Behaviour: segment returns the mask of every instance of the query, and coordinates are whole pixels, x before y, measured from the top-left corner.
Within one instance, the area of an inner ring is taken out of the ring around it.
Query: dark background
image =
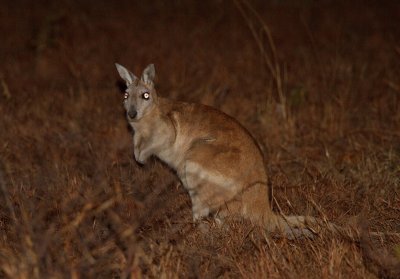
[[[253,278],[374,278],[376,274],[388,272],[384,260],[375,270],[371,258],[386,259],[385,252],[399,255],[399,240],[386,238],[378,243],[373,255],[366,255],[358,243],[350,243],[337,236],[322,234],[315,241],[274,239],[245,221],[230,221],[223,227],[215,227],[211,219],[208,233],[192,223],[190,200],[173,172],[155,159],[143,168],[134,162],[131,135],[125,119],[115,62],[124,65],[138,76],[148,63],[155,63],[158,80],[156,86],[160,95],[174,99],[212,105],[237,118],[254,136],[262,147],[274,194],[274,209],[289,214],[309,214],[345,225],[360,216],[375,231],[400,231],[400,1],[227,1],[176,1],[1,1],[0,13],[0,277],[15,278],[163,278],[177,277],[188,278],[244,277]]]

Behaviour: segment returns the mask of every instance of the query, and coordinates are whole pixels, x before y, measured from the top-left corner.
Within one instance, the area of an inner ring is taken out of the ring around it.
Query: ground
[[[147,64],[155,63],[158,78],[156,86],[160,95],[173,99],[211,105],[238,119],[255,137],[263,151],[274,197],[273,209],[288,214],[312,215],[343,225],[362,219],[371,231],[400,232],[400,31],[398,24],[400,5],[399,1],[283,1],[212,0],[204,1],[17,1],[2,1],[0,12],[0,223],[0,277],[13,278],[347,278],[373,278],[386,275],[381,265],[376,266],[358,242],[349,242],[339,236],[323,233],[313,240],[291,240],[274,238],[246,221],[229,221],[221,228],[210,220],[201,221],[210,225],[207,232],[192,222],[190,200],[173,171],[154,159],[144,166],[137,165],[133,157],[132,134],[128,127],[122,105],[121,83],[113,63],[118,62],[139,75]],[[374,257],[383,259],[385,254],[400,257],[399,238],[387,237],[375,242]]]

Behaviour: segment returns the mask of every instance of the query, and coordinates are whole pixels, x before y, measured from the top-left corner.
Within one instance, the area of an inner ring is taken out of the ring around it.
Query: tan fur
[[[126,111],[138,111],[136,118],[127,118],[134,131],[134,152],[136,160],[141,163],[145,163],[150,156],[155,156],[175,170],[183,185],[189,193],[192,203],[192,212],[194,221],[211,214],[218,218],[223,218],[227,216],[238,216],[248,219],[272,232],[277,230],[283,233],[288,237],[305,236],[311,237],[314,232],[308,225],[317,225],[322,222],[312,217],[300,216],[282,216],[274,213],[271,208],[269,193],[267,185],[268,178],[264,166],[263,156],[255,140],[246,129],[233,118],[224,113],[209,106],[173,101],[158,96],[153,83],[155,74],[154,65],[149,65],[144,71],[140,79],[123,67],[117,64],[117,68],[122,78],[126,81],[128,89],[124,103]],[[327,223],[328,228],[333,231],[340,231],[340,227]],[[147,93],[152,97],[145,102],[139,97]]]

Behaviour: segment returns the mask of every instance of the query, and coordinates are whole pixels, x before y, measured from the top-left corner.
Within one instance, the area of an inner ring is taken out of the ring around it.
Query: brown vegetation
[[[325,233],[313,241],[274,239],[245,221],[233,221],[222,227],[215,226],[211,220],[204,220],[211,225],[207,234],[191,221],[190,200],[173,172],[156,160],[142,167],[134,162],[131,136],[126,123],[114,62],[119,62],[138,72],[151,62],[155,63],[159,77],[157,87],[161,95],[176,99],[210,104],[235,117],[252,132],[262,147],[274,194],[274,209],[289,214],[309,214],[344,225],[362,213],[368,221],[370,231],[400,231],[400,32],[398,26],[400,4],[396,1],[252,1],[250,7],[243,1],[173,1],[3,1],[0,11],[0,194],[0,277],[15,278],[176,278],[246,277],[250,278],[375,278],[373,271],[379,276],[393,276],[399,255],[399,239],[389,238],[374,241],[374,246],[384,249],[388,264],[379,264],[376,248],[371,248],[366,237],[362,246]],[[371,261],[377,268],[369,269]]]

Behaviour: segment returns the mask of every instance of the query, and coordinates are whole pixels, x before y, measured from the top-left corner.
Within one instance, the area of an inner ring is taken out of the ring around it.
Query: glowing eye
[[[124,100],[128,99],[129,95],[130,94],[126,92],[124,95]]]
[[[142,98],[146,100],[148,100],[150,98],[150,94],[147,92],[146,92],[142,94]]]

